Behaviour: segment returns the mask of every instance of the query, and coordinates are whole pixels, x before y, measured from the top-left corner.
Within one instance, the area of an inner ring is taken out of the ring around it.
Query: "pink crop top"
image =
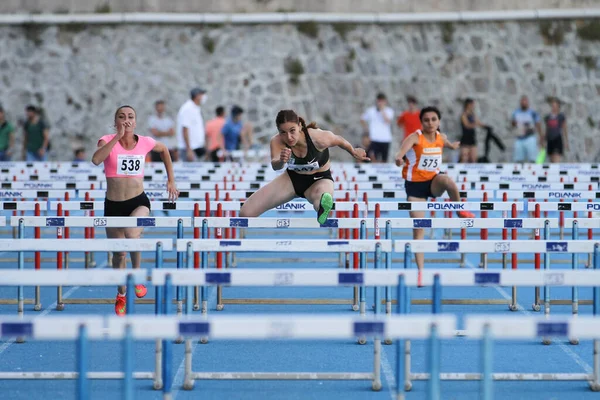
[[[117,177],[122,178],[143,177],[144,173],[145,156],[155,147],[156,140],[147,136],[136,135],[138,138],[138,142],[132,150],[127,150],[123,148],[119,142],[116,143],[109,155],[104,162],[104,167],[106,178],[112,178]],[[101,137],[98,143],[103,140],[106,144],[111,141],[115,135],[114,134]]]

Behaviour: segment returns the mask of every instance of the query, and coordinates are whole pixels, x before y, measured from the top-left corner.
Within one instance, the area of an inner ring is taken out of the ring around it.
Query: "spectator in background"
[[[539,115],[534,110],[530,108],[527,96],[523,95],[520,101],[520,107],[512,113],[512,126],[516,129],[517,137],[514,146],[513,160],[518,163],[525,162],[535,163],[538,155],[538,145],[541,146],[543,137]],[[539,137],[536,139],[536,130]]]
[[[408,109],[402,112],[398,118],[396,122],[398,127],[404,129],[404,135],[403,140],[408,136],[421,128],[420,114],[420,110],[417,106],[417,102],[416,98],[412,96],[408,96],[406,99],[408,104]]]
[[[26,120],[23,126],[24,133],[23,150],[23,158],[27,161],[45,161],[47,160],[49,144],[49,125],[41,118],[40,111],[34,106],[30,105],[26,107]]]
[[[15,139],[14,132],[14,126],[9,122],[6,119],[5,113],[2,107],[0,107],[0,161],[10,161],[13,152]]]
[[[393,109],[387,105],[387,99],[384,93],[378,93],[376,100],[376,105],[367,109],[360,119],[364,130],[368,132],[371,142],[371,146],[368,152],[372,162],[380,162],[387,163],[390,144],[392,140],[391,125],[394,114]]]
[[[205,154],[205,138],[204,123],[200,105],[205,103],[207,98],[205,89],[200,88],[193,88],[190,93],[190,99],[185,102],[180,108],[177,117],[177,140],[181,155],[181,159],[189,161],[201,160]]]
[[[549,156],[552,163],[560,163],[565,150],[569,150],[568,141],[568,135],[566,119],[565,115],[560,110],[560,101],[556,98],[551,99],[551,113],[545,116],[545,135],[547,154]]]
[[[169,150],[172,161],[179,161],[177,141],[175,135],[174,122],[170,117],[165,114],[165,103],[162,99],[155,102],[155,108],[156,114],[150,116],[148,122],[151,135],[158,141],[162,142]],[[151,154],[151,161],[156,162],[162,162],[160,153],[152,151]]]
[[[208,121],[205,128],[206,139],[207,159],[213,162],[221,162],[219,153],[223,150],[224,144],[222,130],[226,122],[225,115],[225,110],[223,106],[218,106],[215,111],[216,117]]]
[[[73,162],[76,163],[89,161],[87,159],[86,153],[84,148],[79,148],[74,151],[74,157]]]
[[[231,160],[231,152],[240,148],[240,144],[242,141],[242,131],[243,127],[242,116],[244,111],[241,107],[234,105],[231,110],[231,115],[222,128],[222,133],[224,141],[224,146],[226,153],[226,159]]]
[[[460,162],[465,163],[474,163],[478,162],[476,132],[476,128],[484,126],[479,120],[475,114],[475,100],[468,98],[464,101],[463,112],[460,119],[462,131],[462,135],[460,139]]]

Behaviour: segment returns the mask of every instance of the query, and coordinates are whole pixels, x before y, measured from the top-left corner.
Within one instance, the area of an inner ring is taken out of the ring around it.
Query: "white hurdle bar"
[[[367,318],[344,317],[337,315],[308,316],[303,314],[278,316],[227,316],[196,319],[181,319],[174,317],[65,317],[59,318],[43,317],[27,320],[0,318],[0,333],[3,338],[20,335],[37,340],[77,340],[77,372],[62,372],[62,379],[77,379],[77,398],[89,398],[89,379],[124,379],[123,390],[125,400],[133,400],[133,379],[147,379],[149,373],[133,372],[134,353],[133,340],[154,340],[166,342],[181,337],[186,338],[185,367],[183,389],[192,390],[195,380],[369,380],[373,391],[381,391],[381,337],[397,338],[430,339],[429,359],[435,361],[431,366],[431,374],[439,373],[441,363],[439,339],[453,337],[456,326],[456,317],[450,315],[373,317]],[[192,372],[191,339],[207,337],[218,340],[304,340],[311,339],[328,340],[354,338],[358,336],[374,337],[373,368],[371,372]],[[90,340],[123,340],[125,364],[122,372],[88,372],[88,349]],[[168,351],[163,358],[162,378],[163,399],[170,399],[173,381],[172,352]],[[0,372],[0,379],[56,379],[52,373],[24,373]],[[436,380],[432,379],[429,385],[436,385]]]
[[[22,223],[26,227],[84,227],[119,228],[150,227],[159,227],[174,228],[178,227],[180,223],[184,227],[192,227],[192,217],[95,217],[75,216],[61,217],[63,216],[51,217],[12,216],[10,222],[12,227],[17,226]]]
[[[170,251],[174,249],[173,239],[52,239],[20,239],[0,239],[0,251],[11,253],[17,253],[17,270],[25,270],[24,252],[40,252],[138,252],[155,252],[155,268],[162,268],[164,251]],[[19,286],[17,292],[17,310],[19,315],[23,315],[25,302],[23,288]],[[41,303],[40,286],[35,287],[34,311],[40,311],[42,307]],[[57,310],[63,310],[65,302],[62,298],[62,287],[58,286],[57,291]],[[93,299],[81,300],[70,299],[69,303],[93,304]],[[3,300],[1,304],[14,304],[14,301]]]

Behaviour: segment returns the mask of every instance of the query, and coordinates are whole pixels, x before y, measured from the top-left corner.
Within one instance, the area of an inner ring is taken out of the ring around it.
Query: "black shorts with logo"
[[[417,182],[405,181],[405,189],[407,197],[413,197],[425,199],[431,198],[435,197],[431,191],[432,180],[427,181]]]
[[[137,207],[141,206],[145,206],[151,209],[150,201],[145,192],[142,192],[141,194],[133,198],[123,201],[113,201],[105,198],[104,211],[104,217],[130,216]]]
[[[287,172],[292,182],[296,195],[299,197],[305,198],[304,194],[306,190],[310,188],[314,183],[322,179],[327,179],[333,181],[331,173],[329,169],[325,171],[315,173],[310,175],[306,174],[299,174],[295,172],[288,169]]]

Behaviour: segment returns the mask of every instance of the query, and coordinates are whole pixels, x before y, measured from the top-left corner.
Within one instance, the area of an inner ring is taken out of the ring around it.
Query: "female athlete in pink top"
[[[148,216],[150,212],[150,202],[144,191],[143,182],[145,157],[151,150],[161,154],[168,176],[167,189],[169,196],[169,201],[175,201],[179,194],[176,188],[171,158],[167,147],[153,138],[138,135],[133,132],[136,126],[136,112],[131,106],[122,106],[115,112],[115,120],[116,134],[102,136],[98,142],[98,148],[91,160],[96,166],[103,162],[107,181],[104,212],[104,216],[143,217]],[[140,238],[144,228],[106,228],[107,237],[119,239],[128,238]],[[125,286],[119,286],[115,306],[116,315],[123,316],[126,312],[126,296]],[[112,260],[113,268],[126,268],[126,252],[114,252]],[[131,252],[132,268],[140,268],[141,256],[140,252]],[[148,291],[144,285],[136,285],[135,290],[136,297],[144,297]]]

